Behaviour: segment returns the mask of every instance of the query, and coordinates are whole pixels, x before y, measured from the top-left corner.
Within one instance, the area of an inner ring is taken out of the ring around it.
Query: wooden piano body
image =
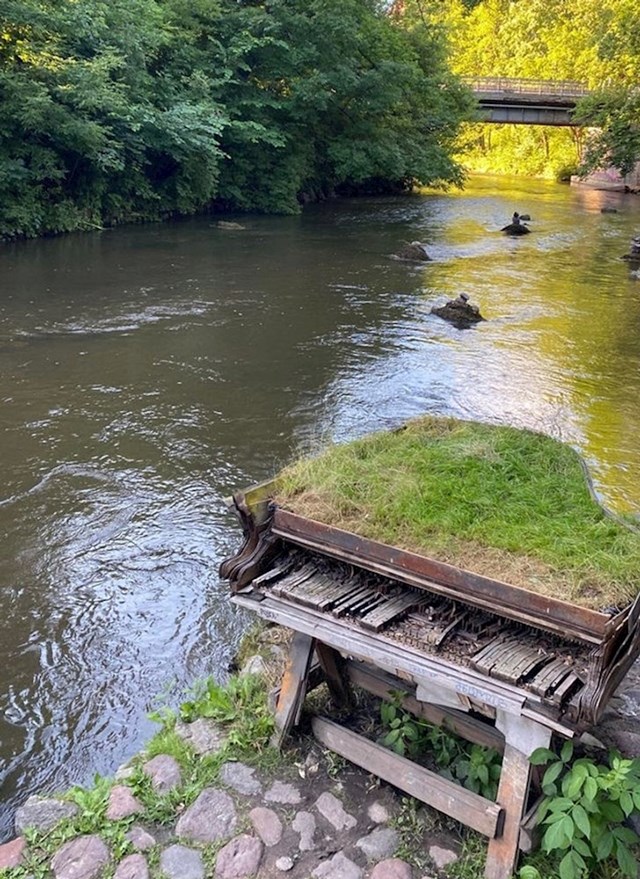
[[[278,742],[299,718],[314,654],[336,701],[347,702],[351,683],[383,697],[401,689],[406,709],[435,723],[444,724],[471,741],[497,748],[504,754],[497,802],[489,801],[325,719],[313,718],[314,733],[326,747],[489,837],[486,879],[509,879],[516,865],[519,848],[528,848],[524,827],[531,776],[530,755],[537,747],[548,747],[553,732],[568,738],[596,723],[614,690],[640,651],[639,601],[615,614],[604,614],[550,598],[301,517],[273,505],[271,483],[238,494],[232,499],[246,539],[236,555],[222,563],[219,574],[230,582],[234,603],[295,632],[277,707]]]

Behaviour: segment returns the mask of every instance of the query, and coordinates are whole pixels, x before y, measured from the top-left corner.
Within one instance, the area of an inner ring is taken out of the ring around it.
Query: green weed
[[[637,877],[638,864],[633,850],[640,841],[636,833],[623,823],[640,806],[640,760],[624,759],[616,753],[610,754],[608,765],[599,765],[587,757],[574,760],[573,742],[567,741],[563,746],[559,757],[548,749],[537,749],[530,760],[535,766],[550,763],[541,782],[545,796],[538,814],[538,821],[545,828],[541,847],[557,864],[560,879],[583,879],[598,875],[607,875],[613,864],[623,877]],[[541,873],[535,865],[527,865],[521,871],[521,879],[540,879]]]

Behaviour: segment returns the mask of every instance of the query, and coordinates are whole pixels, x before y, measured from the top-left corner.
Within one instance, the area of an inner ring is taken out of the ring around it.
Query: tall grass
[[[400,430],[375,434],[344,445],[330,447],[318,457],[303,460],[287,468],[279,477],[278,502],[291,510],[383,542],[429,554],[529,588],[592,607],[626,604],[640,590],[640,534],[607,515],[591,494],[579,456],[567,446],[544,435],[517,429],[429,417],[410,422]]]

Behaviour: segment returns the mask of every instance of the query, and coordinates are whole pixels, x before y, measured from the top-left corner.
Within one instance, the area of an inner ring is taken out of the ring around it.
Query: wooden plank
[[[395,579],[436,593],[459,599],[505,617],[557,632],[565,637],[574,637],[587,642],[600,644],[611,618],[607,615],[473,573],[418,554],[409,552],[276,508],[272,528],[272,533],[287,540]]]
[[[316,654],[325,676],[327,684],[334,702],[339,707],[348,707],[352,701],[352,696],[348,678],[345,673],[344,662],[340,654],[329,646],[318,641],[315,646]]]
[[[420,604],[422,596],[412,591],[395,597],[370,613],[363,617],[360,621],[362,625],[375,631],[379,631],[394,619],[414,606]]]
[[[366,690],[374,695],[390,701],[395,693],[402,692],[401,704],[407,711],[435,725],[445,727],[468,741],[503,752],[504,748],[504,736],[490,724],[469,716],[463,712],[419,701],[415,697],[415,686],[393,675],[358,661],[348,660],[346,664],[346,671],[352,684]]]
[[[279,697],[277,702],[275,720],[276,729],[271,741],[272,746],[279,748],[292,726],[297,723],[301,706],[306,692],[307,679],[315,642],[314,638],[301,632],[295,632],[290,647],[287,661],[281,684]]]
[[[519,849],[521,825],[525,810],[532,768],[528,756],[522,753],[507,741],[504,754],[498,791],[497,800],[504,810],[504,824],[501,835],[489,841],[485,871],[485,879],[511,879],[516,867]]]
[[[563,659],[556,658],[548,665],[541,669],[529,683],[534,692],[541,696],[545,697],[552,688],[559,685],[563,679],[573,671],[572,666],[568,665]]]
[[[497,712],[496,726],[505,734],[505,746],[497,797],[497,801],[504,810],[504,822],[501,834],[489,842],[485,872],[485,879],[510,879],[517,865],[522,823],[526,808],[533,769],[529,757],[538,747],[548,747],[551,739],[551,731],[539,724],[523,718],[517,718],[502,712]]]
[[[503,810],[496,804],[362,737],[327,719],[315,717],[311,720],[314,736],[324,745],[359,766],[388,782],[408,794],[422,801],[492,839],[498,833]]]

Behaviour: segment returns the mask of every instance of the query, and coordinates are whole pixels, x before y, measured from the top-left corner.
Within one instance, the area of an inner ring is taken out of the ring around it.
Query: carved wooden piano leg
[[[279,697],[277,702],[275,720],[276,728],[270,743],[275,747],[280,748],[284,739],[290,730],[298,721],[307,686],[307,678],[315,644],[315,639],[299,632],[295,632],[291,644],[281,684]]]
[[[485,872],[485,879],[510,879],[516,867],[519,854],[519,839],[521,822],[526,810],[532,771],[529,757],[538,747],[548,747],[551,736],[550,730],[528,719],[497,711],[496,726],[505,736],[505,748],[496,802],[504,809],[504,820],[502,833],[489,842]]]
[[[317,640],[315,647],[316,653],[334,703],[338,707],[348,707],[352,700],[352,692],[344,668],[344,662],[340,654],[333,648]]]

